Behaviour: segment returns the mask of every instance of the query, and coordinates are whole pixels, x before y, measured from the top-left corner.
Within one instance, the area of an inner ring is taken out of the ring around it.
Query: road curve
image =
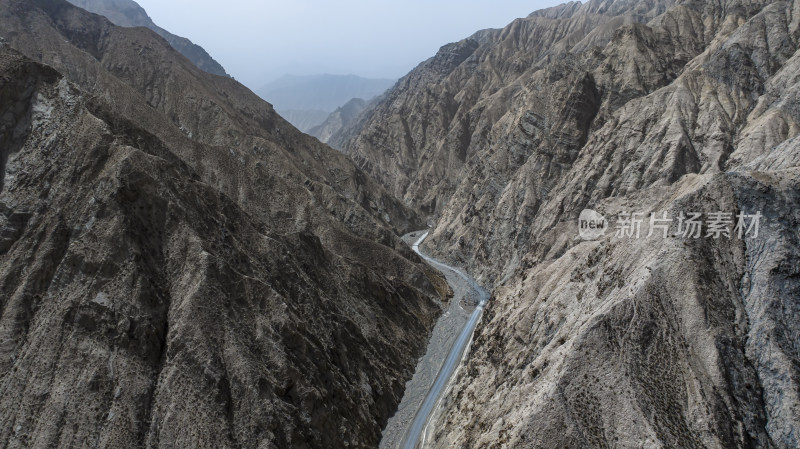
[[[458,336],[447,356],[437,376],[435,381],[417,412],[412,423],[403,439],[402,449],[415,449],[423,438],[430,418],[443,392],[446,388],[456,368],[461,362],[465,349],[470,342],[475,329],[489,297],[489,293],[463,272],[456,268],[443,263],[420,252],[419,246],[430,233],[426,232],[412,245],[412,250],[433,266],[443,271],[450,271],[462,278],[472,287],[478,296],[479,300],[478,304]]]

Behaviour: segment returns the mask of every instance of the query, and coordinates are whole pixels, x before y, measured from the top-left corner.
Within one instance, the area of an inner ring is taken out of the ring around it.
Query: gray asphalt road
[[[489,293],[463,272],[456,268],[443,263],[420,252],[419,245],[429,235],[427,231],[412,245],[412,249],[431,265],[446,273],[454,273],[469,285],[478,299],[478,305],[473,311],[450,349],[444,362],[440,369],[435,381],[425,397],[403,439],[402,445],[403,449],[415,449],[418,445],[425,432],[430,417],[443,392],[446,388],[456,368],[460,364],[465,349],[472,338],[473,333],[489,297]]]

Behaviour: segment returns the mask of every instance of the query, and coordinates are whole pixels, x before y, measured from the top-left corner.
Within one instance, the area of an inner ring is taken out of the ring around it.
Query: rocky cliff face
[[[142,7],[133,0],[68,0],[73,4],[93,13],[104,16],[116,25],[124,27],[145,27],[151,29],[166,40],[175,49],[191,61],[199,68],[209,73],[221,76],[229,76],[223,67],[201,47],[195,44],[186,38],[175,35],[156,25]]]
[[[589,1],[540,11],[501,30],[485,31],[446,47],[405,77],[355,125],[334,136],[351,156],[405,202],[437,220],[429,248],[439,257],[465,265],[496,290],[470,354],[435,421],[430,447],[797,447],[800,429],[798,283],[798,162],[800,158],[798,91],[800,67],[800,1],[756,2],[731,0],[716,2],[670,1]],[[612,218],[623,212],[664,213],[676,221],[682,212],[763,212],[766,224],[757,239],[677,238],[616,238],[613,231],[591,243],[578,238],[577,219],[583,208],[593,208]]]
[[[322,143],[328,143],[332,137],[342,130],[351,126],[357,120],[359,116],[367,107],[367,102],[359,98],[354,98],[330,114],[322,124],[311,129],[308,133],[313,136],[318,138]]]
[[[398,239],[397,233],[420,225],[417,218],[337,152],[292,128],[269,106],[233,80],[203,73],[148,29],[115,27],[107,20],[57,0],[1,0],[0,5],[0,307],[0,439],[6,447],[374,447],[424,347],[447,286]]]

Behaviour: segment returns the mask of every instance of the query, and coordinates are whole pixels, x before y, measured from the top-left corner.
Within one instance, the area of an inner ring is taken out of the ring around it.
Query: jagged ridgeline
[[[329,138],[400,199],[436,223],[427,244],[434,256],[467,269],[495,290],[467,360],[430,429],[428,447],[763,447],[796,448],[800,431],[800,253],[798,229],[800,222],[800,97],[800,1],[615,1],[601,0],[563,5],[534,13],[501,29],[482,31],[465,40],[445,46],[404,78],[354,123]],[[764,214],[758,238],[647,238],[581,240],[576,224],[580,213],[589,207],[613,218],[624,212],[666,213],[672,220],[689,211]]]
[[[90,12],[104,16],[116,25],[126,27],[147,27],[163,38],[174,48],[186,57],[199,68],[209,73],[222,76],[229,76],[223,67],[201,47],[195,44],[188,39],[173,34],[156,25],[142,7],[133,0],[68,0],[69,2]]]
[[[3,447],[211,447],[316,448],[377,446],[382,427],[396,407],[435,320],[447,285],[399,240],[397,234],[422,226],[420,219],[340,154],[288,125],[268,105],[232,79],[204,73],[149,29],[115,27],[107,19],[58,0],[0,0],[0,332],[0,439]]]

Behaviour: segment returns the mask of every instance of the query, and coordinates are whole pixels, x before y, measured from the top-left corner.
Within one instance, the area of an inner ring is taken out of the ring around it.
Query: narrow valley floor
[[[476,319],[470,317],[479,316],[480,311],[476,311],[477,306],[482,308],[488,298],[488,293],[477,285],[474,281],[455,269],[422,254],[415,250],[433,266],[444,274],[454,294],[446,310],[439,319],[431,335],[425,355],[419,360],[414,377],[407,383],[404,396],[394,416],[390,418],[383,432],[380,449],[393,449],[405,447],[405,439],[415,422],[415,418],[437,380],[447,361],[452,363],[453,358],[457,356],[456,365],[460,362],[466,343],[461,341],[467,325],[472,327],[467,329],[470,340]],[[403,240],[413,247],[424,239],[425,231],[418,231],[404,235]],[[439,386],[437,390],[444,390],[454,367],[450,367],[444,387]],[[460,348],[453,348],[461,340]],[[442,392],[438,391],[437,398]]]

